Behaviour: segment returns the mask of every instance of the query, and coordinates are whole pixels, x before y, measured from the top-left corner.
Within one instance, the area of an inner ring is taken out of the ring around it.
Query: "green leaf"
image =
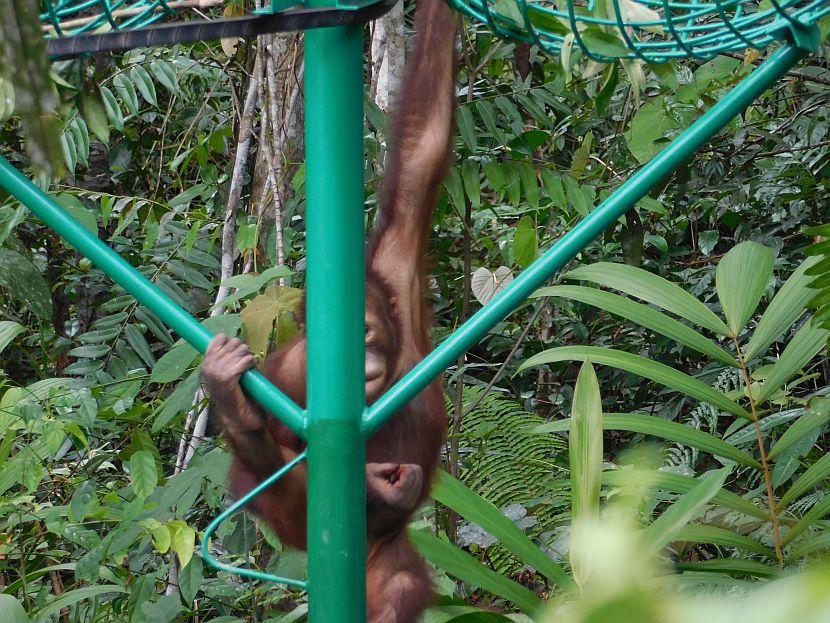
[[[600,262],[580,267],[566,274],[564,278],[588,281],[623,292],[669,311],[713,332],[727,337],[731,335],[727,325],[702,303],[677,285],[659,276],[642,269],[630,265]]]
[[[88,231],[96,236],[98,235],[98,226],[96,214],[91,210],[84,206],[82,202],[75,196],[67,193],[61,193],[54,197],[55,201],[61,205],[67,212],[72,217]]]
[[[549,296],[578,301],[608,311],[672,339],[716,360],[734,367],[739,367],[737,360],[727,351],[684,324],[652,308],[618,295],[594,288],[579,286],[552,286],[535,291],[533,297]]]
[[[586,359],[580,369],[574,392],[569,443],[569,450],[572,493],[572,518],[574,522],[586,519],[592,519],[598,517],[603,459],[603,416],[599,384],[590,360]]]
[[[477,133],[471,110],[466,106],[460,106],[457,111],[458,115],[458,126],[462,139],[470,152],[475,153],[477,146]]]
[[[103,101],[106,111],[108,119],[119,132],[124,132],[124,118],[121,109],[115,96],[109,88],[105,86],[101,86],[100,89]]]
[[[27,304],[30,310],[41,320],[52,320],[52,302],[49,288],[39,271],[30,261],[21,255],[8,249],[0,248],[0,285],[8,289],[8,293],[13,299]]]
[[[614,34],[606,32],[595,26],[590,26],[581,33],[581,37],[586,46],[592,53],[612,58],[625,57],[631,52],[624,41]]]
[[[747,453],[710,434],[680,423],[649,415],[624,413],[608,413],[603,416],[602,425],[605,430],[625,430],[649,435],[695,447],[702,451],[751,467],[760,468],[760,463]],[[534,432],[543,433],[556,433],[571,430],[573,424],[570,418],[565,418],[543,424],[534,428]],[[591,356],[591,361],[596,360]]]
[[[25,327],[15,321],[3,320],[0,323],[0,352],[2,352],[15,337],[25,331]]]
[[[0,619],[5,623],[29,623],[29,619],[21,603],[13,596],[9,594],[0,594]]]
[[[637,469],[618,469],[604,472],[602,480],[604,486],[628,486],[634,485],[654,489],[662,489],[674,493],[686,493],[698,484],[697,480],[691,477],[669,472]],[[769,515],[767,510],[736,494],[725,489],[721,489],[711,500],[716,504],[765,521],[769,521]]]
[[[796,422],[792,424],[776,442],[772,448],[768,453],[768,459],[772,460],[776,457],[784,453],[798,443],[803,438],[820,426],[826,424],[830,415],[830,399],[826,399],[816,401],[815,405],[804,413]]]
[[[466,159],[461,164],[462,177],[465,194],[470,203],[473,210],[477,210],[481,206],[480,173],[479,163],[470,159]]]
[[[171,548],[176,554],[179,560],[181,567],[187,566],[192,559],[195,547],[195,540],[196,534],[195,530],[180,520],[176,520],[168,524],[171,535]]]
[[[515,620],[504,615],[494,612],[480,609],[473,606],[435,606],[425,611],[421,618],[417,619],[421,623],[510,623]]]
[[[800,560],[809,554],[817,551],[830,550],[830,532],[825,532],[803,542],[797,548],[793,548],[785,561],[785,565],[788,566],[793,563]]]
[[[69,517],[73,522],[80,523],[85,519],[96,504],[96,482],[93,480],[85,480],[75,491],[72,496],[69,506]]]
[[[519,528],[494,505],[445,472],[439,471],[432,493],[433,498],[456,512],[467,520],[477,524],[494,537],[520,560],[533,567],[548,579],[563,585],[571,585],[571,579],[567,574],[548,554],[543,551]]]
[[[168,383],[179,379],[186,372],[198,355],[198,351],[187,343],[181,343],[176,345],[161,357],[151,371],[150,382],[157,383]]]
[[[107,584],[101,585],[87,586],[67,591],[34,613],[38,620],[49,620],[50,617],[59,613],[63,609],[79,602],[109,593],[127,593],[128,590],[117,584]]]
[[[155,489],[158,481],[158,475],[155,460],[152,453],[148,450],[142,450],[132,454],[129,461],[131,482],[134,491],[138,497],[145,498],[151,494]]]
[[[129,71],[129,76],[145,100],[150,104],[154,106],[158,105],[156,92],[154,84],[147,71],[141,65],[134,65]]]
[[[757,553],[771,559],[775,559],[775,552],[762,544],[755,539],[728,529],[706,525],[691,524],[683,527],[676,534],[675,540],[697,543],[711,543],[716,545],[736,548]]]
[[[779,505],[782,509],[798,498],[804,493],[822,484],[824,480],[830,477],[830,453],[826,453],[805,471],[781,497],[779,501]]]
[[[130,345],[144,362],[150,370],[156,365],[156,360],[152,352],[149,344],[140,329],[136,324],[127,324],[124,329],[125,336]]]
[[[518,163],[517,168],[521,186],[522,196],[529,206],[535,209],[539,207],[540,195],[536,169],[533,165],[526,163]]]
[[[814,327],[812,323],[806,322],[788,344],[777,361],[769,371],[765,381],[755,397],[756,404],[761,404],[787,383],[795,373],[801,369],[824,348],[830,331],[819,327]]]
[[[685,571],[715,573],[733,575],[743,575],[761,577],[767,578],[781,575],[782,571],[775,567],[770,566],[754,560],[734,558],[714,558],[709,560],[694,562],[675,562],[675,568]]]
[[[772,274],[774,258],[772,250],[757,242],[747,241],[737,245],[724,255],[718,264],[716,272],[716,291],[733,337],[737,337],[755,311]]]
[[[90,89],[84,89],[81,94],[81,109],[88,125],[92,132],[106,145],[109,141],[109,125],[106,110],[100,94]]]
[[[659,96],[650,100],[638,109],[632,120],[628,129],[625,134],[629,150],[641,164],[645,164],[665,146],[668,133],[678,127],[672,116],[668,114],[665,105],[665,96]]]
[[[786,546],[807,529],[815,526],[818,521],[822,519],[830,513],[830,495],[826,495],[806,513],[801,518],[796,524],[791,527],[782,540],[782,546]]]
[[[731,470],[727,468],[722,468],[700,479],[698,484],[669,507],[650,525],[644,529],[642,541],[645,548],[655,554],[661,550],[669,543],[677,538],[677,533],[690,522],[703,513],[705,507],[722,487]]]
[[[124,102],[126,107],[130,114],[134,115],[138,114],[139,106],[138,96],[131,80],[126,72],[114,75],[113,84],[120,97]]]
[[[810,257],[801,264],[784,283],[770,302],[760,319],[745,350],[745,359],[749,360],[764,354],[768,347],[801,316],[809,300],[815,291],[808,287],[811,278],[804,274],[809,268],[816,264],[818,258]]]
[[[585,361],[588,357],[593,362],[618,368],[650,379],[665,386],[739,416],[751,420],[752,416],[739,405],[701,381],[661,363],[637,355],[603,347],[585,346],[567,346],[546,350],[528,359],[521,364],[518,371],[542,364],[564,361]]]
[[[440,539],[425,531],[409,531],[410,538],[416,548],[426,560],[461,580],[490,592],[506,599],[528,614],[539,612],[544,607],[544,603],[531,591],[525,587],[497,573],[484,565],[467,553],[447,541]]]
[[[530,215],[525,214],[520,219],[517,225],[513,243],[513,247],[514,257],[517,263],[521,268],[525,268],[531,264],[535,259],[538,251],[538,243],[536,226]]]

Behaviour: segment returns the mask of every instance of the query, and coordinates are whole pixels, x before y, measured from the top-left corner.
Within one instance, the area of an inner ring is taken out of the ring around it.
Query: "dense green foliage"
[[[727,594],[794,572],[830,549],[828,431],[828,243],[814,236],[830,236],[830,47],[825,46],[753,106],[571,264],[565,274],[497,327],[446,375],[450,436],[434,499],[412,526],[414,541],[435,568],[440,603],[426,621],[491,621],[540,619],[543,602],[555,602],[564,621],[601,621],[628,599],[634,621],[659,620],[657,610],[688,620],[704,610],[689,588]],[[305,594],[208,570],[193,549],[200,533],[226,502],[227,448],[212,428],[185,470],[175,473],[181,434],[198,389],[198,355],[15,201],[0,193],[0,621],[250,621],[304,621]],[[66,176],[42,186],[84,224],[213,330],[242,331],[259,354],[292,334],[304,271],[304,174],[295,167],[282,217],[286,268],[274,270],[276,226],[258,213],[261,180],[247,176],[236,224],[236,271],[226,313],[209,318],[220,276],[221,232],[253,49],[242,45],[232,58],[217,42],[54,63]],[[435,337],[438,341],[752,69],[760,54],[649,66],[634,61],[601,66],[578,57],[552,58],[492,37],[482,26],[466,25],[462,41],[456,161],[439,202],[431,250]],[[306,562],[243,514],[221,526],[213,547],[225,560],[302,578]],[[31,165],[8,82],[0,78],[0,152],[24,171]],[[385,141],[386,115],[367,100],[367,223],[372,222]],[[818,573],[781,602],[796,611],[826,589],[826,577]],[[626,543],[636,531],[649,546],[636,551],[626,544],[599,556],[596,544]],[[749,602],[760,614],[777,583]],[[596,517],[620,524],[622,532],[601,532]],[[166,589],[173,559],[179,562],[178,582]],[[607,591],[603,580],[619,575],[627,580]],[[598,539],[586,545],[580,524]],[[674,584],[656,578],[677,571]]]

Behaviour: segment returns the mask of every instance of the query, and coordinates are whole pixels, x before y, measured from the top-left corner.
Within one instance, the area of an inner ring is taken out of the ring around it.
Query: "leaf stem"
[[[770,515],[773,531],[775,553],[779,566],[783,566],[783,558],[780,534],[780,527],[775,496],[773,491],[771,475],[766,451],[761,430],[755,401],[752,395],[751,384],[745,360],[736,336],[732,335],[736,350],[736,354],[742,370],[757,440],[767,495]]]

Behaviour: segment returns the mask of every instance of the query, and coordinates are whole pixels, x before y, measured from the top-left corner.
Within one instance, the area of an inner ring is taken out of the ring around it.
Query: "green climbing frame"
[[[202,541],[202,556],[218,569],[308,589],[311,623],[356,623],[365,622],[365,439],[385,424],[395,412],[651,190],[819,44],[818,20],[830,12],[830,0],[731,0],[700,3],[669,0],[604,0],[583,4],[517,0],[449,0],[458,9],[505,37],[536,44],[548,52],[568,54],[578,50],[592,60],[632,59],[659,62],[678,57],[709,58],[719,53],[776,46],[757,68],[628,180],[371,406],[364,405],[364,312],[362,84],[363,23],[387,10],[395,0],[330,3],[314,0],[286,11],[292,1],[273,0],[264,15],[234,20],[169,22],[185,4],[171,0],[44,0],[42,18],[53,43],[69,44],[49,48],[54,56],[206,38],[300,28],[308,29],[305,48],[306,86],[308,406],[303,410],[254,370],[241,379],[246,392],[308,442],[306,451],[219,516],[209,526]],[[209,537],[223,519],[238,510],[300,461],[307,461],[309,472],[309,581],[303,582],[230,566],[211,557]],[[211,339],[209,332],[0,156],[0,184],[202,353]]]

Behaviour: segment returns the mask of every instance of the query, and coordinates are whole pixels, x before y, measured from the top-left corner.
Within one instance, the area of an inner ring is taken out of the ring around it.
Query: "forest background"
[[[827,614],[828,577],[819,563],[830,547],[828,341],[830,310],[830,47],[825,43],[572,262],[564,271],[447,371],[448,440],[434,498],[412,525],[413,540],[434,568],[439,601],[424,621],[524,621],[545,619],[587,621],[737,620],[774,621]],[[209,420],[198,378],[199,355],[16,202],[0,191],[0,620],[15,622],[304,621],[305,593],[214,572],[194,552],[199,534],[227,502],[228,449]],[[35,178],[61,205],[213,331],[240,332],[258,354],[293,336],[305,271],[302,35],[274,35],[251,41],[203,42],[53,63],[48,93],[54,92],[62,172]],[[549,58],[531,46],[498,40],[482,26],[465,22],[461,35],[455,161],[439,201],[430,249],[435,341],[440,341],[764,58],[755,50],[700,61],[593,63],[574,48]],[[366,222],[372,226],[386,149],[388,116],[403,69],[414,4],[407,1],[368,28],[366,39]],[[305,555],[285,549],[247,515],[222,525],[212,546],[225,560],[303,578]],[[7,73],[0,77],[0,153],[25,172],[32,166],[23,131],[26,98]],[[651,10],[628,0],[629,10]]]

